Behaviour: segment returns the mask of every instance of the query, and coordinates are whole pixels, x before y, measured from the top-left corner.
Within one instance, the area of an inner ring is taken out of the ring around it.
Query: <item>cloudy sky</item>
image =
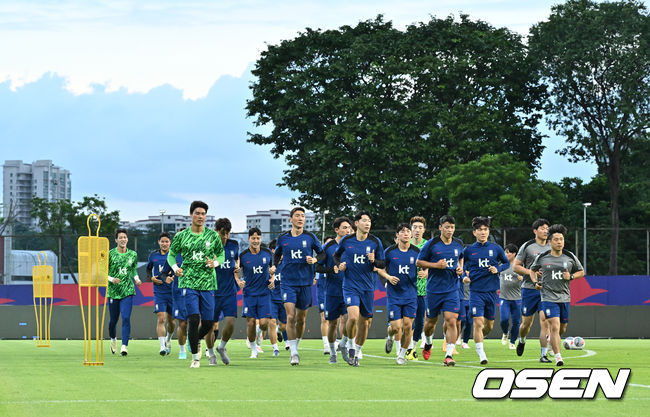
[[[185,213],[190,200],[200,198],[212,205],[211,214],[230,217],[236,230],[244,230],[245,216],[259,209],[288,208],[293,192],[276,186],[282,177],[283,161],[273,159],[266,148],[246,143],[246,132],[254,129],[243,108],[248,97],[252,65],[267,45],[291,38],[306,27],[330,29],[383,15],[398,28],[436,16],[465,13],[499,27],[504,26],[525,35],[531,25],[546,18],[554,2],[544,1],[314,1],[153,1],[2,1],[0,7],[0,160],[17,159],[27,162],[46,158],[71,171],[74,200],[95,193],[105,196],[110,209],[119,209],[123,219],[134,220],[157,214],[160,208],[170,213]],[[554,152],[563,142],[552,136],[546,140],[540,178],[557,181],[564,176],[578,176],[587,180],[596,172],[592,164],[570,164]]]

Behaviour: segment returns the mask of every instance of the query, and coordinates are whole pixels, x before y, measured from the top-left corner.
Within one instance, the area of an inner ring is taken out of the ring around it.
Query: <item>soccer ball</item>
[[[564,348],[568,350],[574,349],[574,345],[575,341],[573,337],[568,337],[564,340],[563,344]]]
[[[573,341],[574,347],[572,348],[577,349],[583,349],[585,345],[585,342],[583,338],[579,337],[575,337]]]

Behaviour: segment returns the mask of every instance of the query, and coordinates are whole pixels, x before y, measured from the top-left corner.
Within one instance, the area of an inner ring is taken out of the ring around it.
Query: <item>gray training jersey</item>
[[[504,271],[500,272],[500,292],[499,294],[500,298],[507,300],[521,300],[521,283],[518,278],[520,276],[513,271],[513,267],[511,264],[511,267]]]
[[[537,256],[542,253],[550,250],[550,245],[548,241],[544,246],[538,244],[534,238],[521,246],[516,256],[517,260],[521,261],[525,268],[530,269],[530,267]],[[528,275],[524,275],[521,284],[521,288],[535,289],[535,286]]]
[[[553,256],[549,250],[537,256],[530,269],[536,271],[542,269],[542,275],[539,281],[542,285],[541,294],[541,301],[560,303],[570,302],[570,281],[563,279],[562,272],[566,270],[571,274],[583,270],[583,267],[575,255],[569,251],[564,250],[560,256]]]

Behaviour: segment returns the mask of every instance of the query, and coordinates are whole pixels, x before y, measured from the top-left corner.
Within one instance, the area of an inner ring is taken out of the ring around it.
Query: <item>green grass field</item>
[[[101,367],[83,367],[83,342],[55,340],[50,348],[37,348],[34,341],[0,340],[0,416],[61,416],[94,415],[132,416],[275,415],[291,416],[404,415],[409,416],[434,414],[459,415],[519,415],[523,412],[545,415],[553,413],[612,416],[617,415],[641,416],[650,410],[650,340],[588,340],[584,351],[562,351],[567,367],[608,368],[616,375],[619,368],[632,368],[632,374],[623,400],[607,400],[600,394],[596,400],[474,400],[471,393],[474,378],[481,368],[474,349],[463,350],[455,357],[459,364],[452,369],[441,366],[443,355],[437,340],[430,361],[412,361],[404,366],[396,366],[393,355],[383,353],[384,340],[369,340],[364,348],[364,357],[359,368],[353,368],[340,361],[338,365],[329,365],[320,340],[306,340],[301,343],[301,366],[290,367],[288,353],[283,349],[280,358],[273,358],[267,340],[263,346],[265,350],[258,360],[248,359],[249,352],[242,340],[231,341],[228,346],[232,364],[209,367],[205,358],[200,369],[189,369],[190,360],[177,360],[177,346],[174,340],[172,355],[159,357],[157,340],[131,340],[128,357],[112,356],[105,341],[105,365]],[[490,367],[515,368],[547,367],[538,362],[538,344],[532,340],[522,358],[496,340],[487,340],[486,347]]]

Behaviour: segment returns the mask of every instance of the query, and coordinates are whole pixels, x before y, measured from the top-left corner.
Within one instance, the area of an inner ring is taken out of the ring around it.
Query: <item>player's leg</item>
[[[120,305],[120,313],[122,320],[122,340],[121,355],[125,357],[128,353],[128,344],[130,337],[131,326],[130,321],[131,314],[132,310],[133,296],[128,296],[121,300]]]
[[[423,331],[424,331],[425,344],[422,352],[422,356],[425,360],[429,360],[431,354],[431,350],[433,346],[433,336],[437,322],[439,313],[440,314],[443,304],[443,298],[440,294],[436,294],[427,292],[425,306],[426,304],[426,317]]]
[[[513,300],[509,302],[510,306],[510,312],[512,323],[510,338],[509,343],[509,349],[515,349],[515,343],[517,339],[517,332],[514,330],[520,328],[521,318],[521,300]]]
[[[487,364],[487,358],[484,351],[483,342],[485,333],[484,332],[484,328],[486,325],[486,320],[484,316],[485,306],[485,300],[482,296],[482,293],[470,291],[470,308],[473,319],[473,331],[476,351],[478,355],[481,364]]]
[[[271,318],[268,322],[268,330],[269,340],[272,346],[273,354],[274,357],[279,356],[278,340],[277,325],[277,318]]]
[[[414,314],[409,317],[410,313],[407,311],[403,311],[402,324],[402,332],[401,336],[400,347],[398,351],[398,355],[397,364],[406,364],[406,353],[408,349],[409,344],[412,339],[413,325]],[[415,300],[413,307],[416,307],[412,310],[417,310],[417,302]]]
[[[500,298],[499,302],[500,324],[502,332],[502,336],[501,341],[502,345],[507,345],[507,337],[510,325],[510,317],[511,313],[510,308],[510,304],[507,300]],[[515,329],[513,322],[513,329]]]
[[[109,321],[108,326],[109,330],[110,344],[111,353],[114,355],[117,349],[116,328],[117,322],[119,318],[120,312],[120,300],[116,299],[109,298]]]
[[[519,340],[517,344],[516,352],[518,356],[522,356],[525,348],[526,338],[532,326],[536,314],[539,310],[540,296],[537,290],[523,288],[521,289],[522,297],[522,307],[521,305],[522,318],[519,330]]]
[[[167,313],[164,311],[156,311],[157,319],[157,336],[159,341],[160,347],[159,353],[162,357],[166,355],[166,335],[167,331],[166,326]]]
[[[349,362],[351,365],[356,354],[354,342],[357,332],[357,328],[359,320],[360,312],[358,302],[358,297],[355,304],[354,297],[346,297],[347,311],[348,319],[346,325],[348,337],[348,346]]]
[[[413,321],[412,343],[409,344],[408,349],[414,349],[418,342],[420,342],[422,336],[424,325],[426,309],[426,296],[417,296],[417,307],[416,316],[414,322]]]
[[[546,357],[548,350],[549,346],[548,341],[550,337],[550,330],[549,325],[546,321],[546,317],[543,310],[541,309],[541,305],[540,303],[539,315],[539,319],[540,331],[539,335],[540,349],[540,357]]]
[[[556,358],[556,364],[559,366],[563,365],[560,353],[561,338],[560,337],[560,320],[559,316],[557,317],[551,317],[547,319],[548,324],[550,332],[550,338],[551,346],[555,352],[558,352]]]
[[[324,311],[325,305],[324,307],[324,300],[323,303],[319,303],[320,317],[320,325],[321,337],[323,344],[323,350],[324,354],[329,355],[330,353],[330,349],[328,339],[328,321],[325,317]]]
[[[256,321],[255,317],[248,316],[251,312],[250,311],[245,314],[247,314],[247,338],[250,344],[250,348],[251,352],[250,357],[252,359],[257,359],[258,357],[256,338]]]
[[[173,336],[174,332],[176,328],[176,324],[172,312],[172,306],[171,301],[168,305],[168,309],[166,313],[166,352],[168,356],[171,352],[171,340]]]

